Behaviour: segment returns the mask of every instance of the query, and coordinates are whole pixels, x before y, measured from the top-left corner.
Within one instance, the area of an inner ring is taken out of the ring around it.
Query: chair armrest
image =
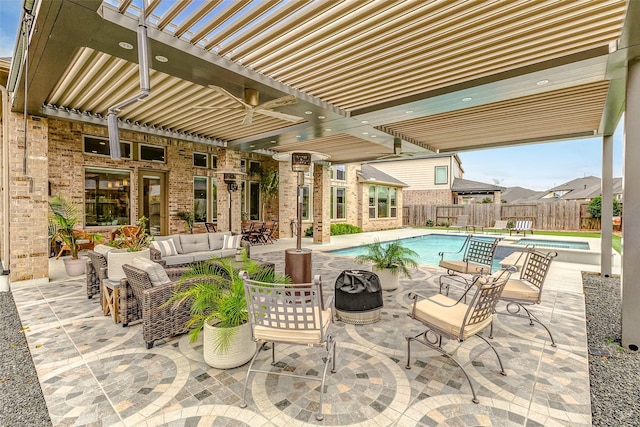
[[[470,233],[466,238],[464,242],[459,250],[455,252],[451,251],[447,251],[439,252],[438,254],[442,260],[444,255],[453,255],[462,253],[467,245],[472,236]]]
[[[161,252],[159,250],[152,247],[150,247],[150,259],[153,261],[157,262],[162,260]]]

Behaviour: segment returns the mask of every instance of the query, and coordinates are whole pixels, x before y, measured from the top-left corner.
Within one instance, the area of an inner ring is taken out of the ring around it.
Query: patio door
[[[146,216],[149,220],[149,233],[152,235],[164,235],[168,234],[168,216],[166,184],[166,173],[162,172],[141,170],[139,173],[138,197],[139,203],[139,216]]]

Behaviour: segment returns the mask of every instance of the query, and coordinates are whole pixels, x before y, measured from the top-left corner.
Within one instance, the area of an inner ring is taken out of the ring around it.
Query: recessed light
[[[367,131],[361,133],[364,135],[368,135],[369,133],[370,132],[365,132]]]
[[[250,144],[250,148],[254,148],[256,146],[252,144],[251,146]]]
[[[303,136],[300,135],[296,135],[296,138],[300,138]]]
[[[378,136],[374,134],[370,136],[372,137],[370,138],[375,138]]]
[[[308,110],[304,112],[306,115],[310,115],[314,112]]]
[[[362,120],[361,123],[363,124],[367,124],[370,123],[366,120]]]
[[[404,112],[406,113],[404,114],[411,114],[415,112],[412,110],[408,110]]]
[[[277,142],[275,140],[271,140],[270,143],[274,144]]]
[[[133,45],[129,43],[122,41],[123,42],[119,42],[119,46],[124,49],[131,50],[133,49]]]
[[[318,118],[321,119],[325,119],[325,116],[323,115],[319,115]]]
[[[462,99],[462,102],[468,102],[472,100],[472,98],[470,97],[466,97]]]
[[[160,55],[158,55],[154,57],[156,58],[155,59],[160,62],[164,63],[168,62],[168,58],[165,57]]]
[[[548,79],[544,79],[542,80],[541,80],[537,82],[536,81],[536,85],[541,86],[548,84],[550,81]]]
[[[100,145],[106,145],[106,144],[103,140],[102,142],[101,140]]]
[[[332,131],[332,129],[330,128],[325,128],[325,131],[330,132],[328,131]]]

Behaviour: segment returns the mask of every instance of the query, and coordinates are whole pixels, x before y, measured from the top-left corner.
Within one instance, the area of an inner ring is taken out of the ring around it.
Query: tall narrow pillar
[[[622,272],[622,345],[636,351],[640,345],[640,285],[640,232],[640,169],[637,164],[640,157],[640,61],[636,59],[629,63],[627,76],[625,121],[623,185],[624,202],[623,239],[624,244]]]
[[[603,137],[602,146],[602,169],[601,192],[602,196],[601,215],[601,275],[608,278],[611,274],[612,235],[613,199],[613,135],[608,135]]]

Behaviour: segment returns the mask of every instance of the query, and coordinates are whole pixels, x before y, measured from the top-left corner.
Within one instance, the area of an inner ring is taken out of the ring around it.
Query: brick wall
[[[453,203],[452,191],[450,189],[432,190],[408,190],[403,190],[404,206],[415,205],[448,205]]]

